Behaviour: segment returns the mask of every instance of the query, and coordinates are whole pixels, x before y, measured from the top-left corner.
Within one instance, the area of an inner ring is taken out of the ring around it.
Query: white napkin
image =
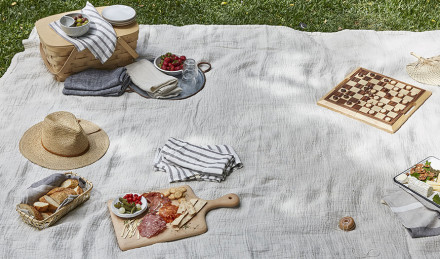
[[[154,98],[160,98],[177,96],[183,90],[177,86],[178,82],[177,78],[167,75],[157,70],[151,62],[145,59],[142,59],[138,61],[126,66],[127,70],[132,82],[137,86],[143,90],[149,93],[150,96]]]

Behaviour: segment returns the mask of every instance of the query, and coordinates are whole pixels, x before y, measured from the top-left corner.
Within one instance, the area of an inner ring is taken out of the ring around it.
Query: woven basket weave
[[[49,27],[49,23],[61,18],[64,15],[73,12],[68,12],[44,18],[36,22],[36,26],[40,41],[40,53],[45,64],[49,71],[54,74],[57,81],[65,81],[66,78],[73,74],[80,72],[89,68],[102,69],[113,69],[130,64],[139,56],[135,51],[137,43],[139,31],[139,26],[136,22],[130,25],[115,28],[117,36],[117,42],[115,50],[112,56],[103,64],[93,56],[89,49],[78,52],[72,44],[64,40]],[[100,13],[104,7],[98,7],[97,9]]]
[[[49,217],[43,220],[37,220],[27,214],[23,212],[19,209],[19,203],[16,207],[16,210],[19,214],[24,222],[40,230],[44,229],[52,225],[69,212],[78,206],[86,201],[90,198],[90,193],[94,185],[89,181],[82,177],[81,178],[86,181],[86,188],[87,190],[65,206],[61,208],[61,209],[54,213]],[[72,172],[67,172],[66,175],[71,175],[76,176],[78,175]]]

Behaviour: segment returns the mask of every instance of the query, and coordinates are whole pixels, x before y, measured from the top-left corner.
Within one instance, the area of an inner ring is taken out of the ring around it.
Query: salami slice
[[[139,234],[144,237],[150,238],[159,234],[166,229],[166,222],[158,215],[148,213],[142,220],[140,225],[138,226]]]
[[[171,200],[159,192],[148,192],[150,193],[146,193],[142,194],[146,199],[149,205],[149,208],[150,212],[155,213],[164,205],[166,204],[170,204],[171,202]]]
[[[168,223],[170,223],[176,219],[180,214],[177,213],[178,209],[178,207],[174,205],[170,204],[164,204],[158,211],[158,215]]]

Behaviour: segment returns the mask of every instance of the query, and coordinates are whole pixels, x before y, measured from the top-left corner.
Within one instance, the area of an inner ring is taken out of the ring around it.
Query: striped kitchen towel
[[[440,209],[428,202],[415,195],[414,196],[402,189],[396,189],[396,190],[387,194],[383,199],[383,203],[387,204],[404,226],[412,238],[433,236],[440,235]]]
[[[50,23],[50,27],[58,34],[66,40],[73,44],[78,52],[82,51],[87,47],[93,55],[103,64],[111,57],[115,49],[117,40],[116,33],[111,24],[102,18],[101,16],[91,3],[87,2],[86,6],[81,10],[85,15],[89,16],[90,30],[84,35],[76,38],[68,36],[62,29],[59,20]]]
[[[196,145],[174,138],[170,138],[162,148],[157,151],[154,162],[154,169],[157,171],[165,171],[169,176],[169,182],[175,182],[197,180],[202,181],[221,182],[234,170],[243,166],[238,156],[232,147],[227,145],[212,145],[202,146]]]

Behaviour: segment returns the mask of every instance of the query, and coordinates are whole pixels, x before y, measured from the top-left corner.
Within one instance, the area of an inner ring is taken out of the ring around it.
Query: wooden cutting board
[[[122,251],[124,251],[135,248],[151,245],[156,243],[173,241],[206,233],[208,229],[205,216],[210,211],[217,208],[229,208],[238,206],[240,202],[239,197],[235,194],[228,194],[215,200],[206,200],[207,204],[183,227],[177,231],[167,227],[163,232],[156,236],[149,238],[143,237],[137,238],[137,234],[130,238],[124,239],[121,235],[124,228],[124,219],[117,217],[111,210],[113,200],[109,200],[107,203],[111,216],[112,221],[119,246]],[[173,188],[184,187],[187,189],[186,198],[188,201],[195,198],[199,199],[188,185],[173,187]],[[170,188],[159,190],[160,193]],[[137,217],[142,218],[147,212]],[[177,201],[173,201],[174,204]]]

